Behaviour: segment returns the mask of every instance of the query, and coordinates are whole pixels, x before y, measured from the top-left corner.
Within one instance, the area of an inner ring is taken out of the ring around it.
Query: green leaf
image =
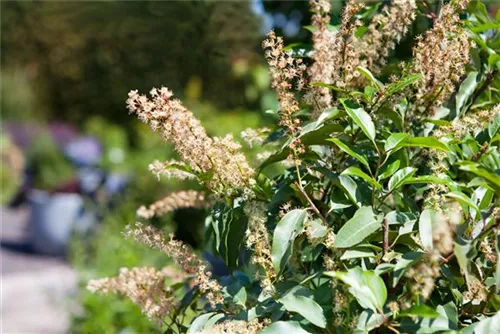
[[[278,301],[283,304],[286,310],[291,312],[295,312],[299,314],[311,323],[321,328],[326,328],[326,319],[323,313],[323,310],[319,304],[314,301],[312,296],[310,292],[305,288],[301,286],[297,286],[292,289],[288,292],[281,298]]]
[[[190,324],[189,329],[187,333],[189,334],[194,333],[198,333],[203,331],[208,320],[213,317],[218,315],[214,312],[210,312],[201,315],[194,319],[192,323]]]
[[[342,260],[346,260],[358,258],[375,257],[375,254],[373,250],[369,248],[365,247],[357,247],[359,248],[354,248],[346,250],[340,259]]]
[[[278,223],[274,231],[271,256],[274,268],[277,273],[281,272],[291,256],[293,243],[297,235],[302,231],[304,222],[307,215],[306,210],[296,209],[287,213]]]
[[[337,138],[331,138],[326,140],[333,142],[335,144],[343,151],[356,159],[364,165],[369,169],[369,166],[367,158],[362,154],[357,152],[346,144]]]
[[[500,325],[500,312],[497,312],[494,316],[486,318],[465,328],[460,332],[463,334],[470,334],[495,333],[499,333]]]
[[[340,115],[340,111],[336,108],[329,108],[321,113],[321,114],[316,121],[316,122],[315,126],[318,127],[322,124],[329,120],[336,118],[337,118],[338,115]]]
[[[401,316],[417,316],[431,318],[435,318],[440,316],[440,314],[435,310],[428,306],[424,304],[423,304],[413,306],[409,309],[402,312],[401,311]]]
[[[412,167],[407,167],[398,171],[389,179],[388,186],[388,190],[391,192],[405,184],[405,181],[412,177],[412,176],[417,170],[416,168]]]
[[[453,302],[455,301],[451,301],[443,305],[437,305],[436,310],[440,315],[449,319],[455,327],[457,327],[459,322],[458,317],[458,312],[457,305]]]
[[[312,122],[314,123],[307,124],[302,130],[299,136],[301,139],[302,144],[307,146],[316,145],[322,145],[329,144],[329,140],[328,142],[327,139],[333,132],[339,132],[344,129],[338,124],[323,124],[319,126],[316,126],[316,122]],[[266,167],[274,163],[284,160],[289,156],[290,152],[290,144],[293,139],[289,139],[281,148],[281,149],[274,153],[259,166],[259,173]]]
[[[500,25],[497,23],[491,22],[490,22],[477,26],[471,28],[471,31],[478,33],[484,32],[488,30],[493,29],[497,30],[500,29]]]
[[[436,318],[418,317],[415,319],[407,317],[402,320],[400,329],[402,333],[428,334],[431,333],[457,333],[453,331],[458,329],[456,325],[451,322],[448,318],[441,316]]]
[[[359,72],[366,77],[366,78],[380,89],[384,88],[384,84],[375,78],[375,76],[366,68],[358,65],[357,70]]]
[[[303,329],[297,321],[278,321],[273,323],[269,326],[260,331],[259,334],[281,334],[285,333],[292,334],[308,334],[310,333]]]
[[[500,55],[499,55],[496,53],[490,53],[489,57],[488,58],[488,64],[492,70],[499,70],[500,68]]]
[[[228,276],[228,278],[225,282],[221,291],[225,298],[230,298],[235,305],[240,305],[244,309],[246,309],[247,293],[245,288],[240,281],[236,278],[232,276]]]
[[[493,139],[497,132],[499,131],[500,127],[500,115],[496,115],[491,121],[489,124],[488,129],[488,133],[490,138]],[[499,61],[500,63],[500,58]]]
[[[445,196],[455,199],[462,204],[466,205],[475,210],[477,211],[475,212],[480,212],[479,208],[477,206],[468,196],[461,192],[457,191],[453,191],[446,194]]]
[[[456,112],[457,117],[460,117],[464,113],[465,109],[465,105],[467,101],[473,93],[477,85],[477,78],[478,72],[470,72],[465,80],[463,81],[455,98]]]
[[[347,101],[345,99],[341,99],[341,102],[345,109],[347,113],[373,143],[376,135],[376,132],[374,124],[371,118],[362,107],[357,107],[349,106]]]
[[[246,229],[248,218],[243,215],[241,207],[230,208],[222,203],[217,203],[213,210],[212,219],[212,226],[214,230],[216,238],[216,248],[220,256],[224,259],[225,263],[232,272],[238,265],[240,250]]]
[[[352,218],[346,222],[338,232],[335,240],[334,247],[339,248],[347,248],[353,246],[362,242],[365,238],[369,236],[380,228],[381,228],[381,220],[374,213],[371,207],[362,207],[356,211],[356,212]]]
[[[425,184],[429,183],[434,184],[438,184],[451,185],[453,182],[449,177],[443,178],[431,175],[425,175],[423,176],[411,177],[404,182],[404,184]]]
[[[348,176],[339,175],[338,179],[342,188],[349,199],[350,200],[359,207],[361,204],[362,200],[358,195],[358,185],[353,179]]]
[[[480,210],[484,210],[488,208],[494,196],[494,191],[487,187],[483,186],[479,186],[479,187],[475,189],[471,199],[477,205]],[[471,208],[470,207],[470,211],[471,217],[474,217],[478,221],[481,217],[481,213]]]
[[[407,147],[415,147],[428,148],[432,148],[440,150],[447,152],[450,150],[447,145],[443,143],[437,139],[432,137],[410,137],[405,141],[401,143],[402,146]]]
[[[461,269],[465,276],[467,283],[471,283],[471,263],[477,252],[472,241],[466,239],[462,237],[457,237],[454,246],[454,253],[456,257],[458,263]]]
[[[466,162],[468,163],[463,163],[460,165],[460,169],[466,171],[476,174],[476,175],[481,177],[487,181],[498,190],[500,190],[500,175],[499,175],[492,173],[485,168],[476,163],[470,162]]]
[[[399,168],[400,164],[400,160],[395,160],[395,161],[385,166],[384,167],[378,178],[379,181],[383,180],[393,175]]]
[[[434,249],[433,242],[433,230],[436,225],[439,224],[439,214],[433,210],[427,209],[422,212],[420,216],[419,223],[419,233],[422,244],[426,249]]]
[[[386,141],[384,148],[386,153],[392,150],[393,153],[397,148],[398,148],[402,147],[402,143],[406,141],[410,136],[410,135],[403,133],[392,133]]]
[[[378,327],[384,323],[384,316],[378,312],[374,312],[370,310],[364,310],[360,315],[358,321],[356,329],[359,331],[353,331],[350,333],[359,334],[364,333],[368,333],[372,330]],[[386,313],[385,318],[389,318],[387,317],[391,315]]]
[[[357,167],[353,166],[349,167],[340,174],[342,175],[353,176],[357,176],[365,180],[378,189],[381,189],[382,187],[377,181]]]
[[[414,74],[409,76],[405,77],[398,81],[387,86],[386,93],[385,93],[387,97],[389,97],[398,92],[402,90],[408,86],[412,84],[421,78],[422,78],[422,74]]]
[[[372,271],[363,271],[363,275],[366,284],[374,294],[377,302],[377,305],[381,310],[384,305],[387,299],[387,290],[383,279],[377,275]]]
[[[325,275],[336,278],[340,280],[349,286],[349,291],[356,299],[361,306],[366,309],[370,309],[377,312],[383,308],[387,299],[387,290],[383,280],[371,270],[364,270],[359,267],[351,268],[346,272],[324,272]]]

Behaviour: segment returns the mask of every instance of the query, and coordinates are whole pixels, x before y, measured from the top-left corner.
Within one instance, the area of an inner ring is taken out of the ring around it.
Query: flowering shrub
[[[138,211],[144,219],[183,207],[213,207],[207,219],[207,248],[224,261],[230,275],[215,277],[204,260],[182,243],[143,222],[130,226],[125,235],[166,254],[183,270],[178,283],[167,287],[162,283],[172,270],[148,268],[123,269],[118,277],[90,281],[89,290],[100,292],[116,291],[129,297],[153,320],[162,323],[167,333],[259,333],[410,332],[428,333],[435,332],[494,333],[500,328],[500,196],[500,78],[500,53],[499,20],[490,20],[482,3],[458,0],[433,8],[413,0],[394,0],[387,8],[371,3],[367,6],[351,1],[346,5],[338,29],[329,25],[330,1],[312,0],[312,48],[285,47],[282,38],[271,32],[263,44],[278,102],[279,127],[269,135],[269,129],[245,131],[243,138],[268,148],[267,159],[253,168],[233,137],[211,138],[193,114],[166,88],[151,90],[151,98],[132,90],[127,101],[128,109],[174,145],[180,160],[153,163],[151,169],[160,177],[196,178],[207,192],[188,191],[171,193],[168,197]],[[427,16],[432,19],[432,26],[414,41],[411,58],[398,65],[393,63],[392,52],[407,35],[414,22]],[[282,172],[270,174],[269,165],[280,165]]]

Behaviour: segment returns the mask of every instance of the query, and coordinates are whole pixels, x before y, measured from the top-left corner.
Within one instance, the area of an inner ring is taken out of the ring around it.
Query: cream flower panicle
[[[265,140],[267,135],[272,131],[268,128],[264,127],[259,129],[248,128],[242,131],[241,131],[240,135],[242,139],[246,142],[249,147],[252,148],[256,145],[259,146],[263,144]]]
[[[413,61],[409,72],[422,74],[422,78],[416,85],[417,89],[416,100],[418,106],[417,110],[421,112],[425,112],[431,115],[447,100],[454,91],[456,85],[461,79],[465,73],[465,67],[469,60],[469,52],[471,45],[468,39],[468,33],[463,27],[459,16],[458,11],[464,9],[469,0],[460,0],[444,5],[439,17],[434,24],[433,28],[429,30],[422,36],[417,37],[417,44],[413,52]]]
[[[172,141],[182,160],[196,173],[208,175],[213,174],[212,180],[206,186],[218,194],[233,195],[242,191],[251,195],[251,189],[255,182],[253,178],[254,171],[249,165],[245,157],[240,151],[240,145],[233,140],[232,136],[227,136],[223,138],[210,138],[201,124],[191,111],[187,110],[181,102],[173,97],[173,93],[163,86],[161,89],[153,88],[150,93],[151,99],[143,95],[138,94],[136,90],[130,91],[127,103],[129,111],[137,114],[139,119],[148,124],[154,130],[160,132],[165,140]],[[183,177],[186,173],[181,173]]]
[[[162,176],[168,179],[173,178],[180,180],[192,179],[195,178],[195,175],[184,170],[185,164],[179,161],[172,160],[165,162],[160,162],[158,159],[149,164],[148,168],[159,180]]]
[[[393,0],[389,8],[385,7],[382,12],[374,16],[369,26],[367,31],[360,40],[356,43],[361,50],[360,52],[362,59],[361,65],[367,68],[372,72],[376,74],[385,66],[390,53],[407,33],[408,27],[412,24],[416,17],[417,6],[415,0]]]
[[[277,277],[272,261],[271,254],[271,243],[269,233],[266,226],[267,216],[267,209],[265,204],[260,202],[252,201],[246,204],[244,208],[244,212],[249,219],[248,226],[246,233],[246,244],[247,248],[252,249],[253,253],[251,260],[252,263],[257,265],[263,269],[265,278],[261,279],[261,286],[266,292],[270,294],[274,291],[274,287],[272,283]]]
[[[461,139],[466,135],[483,128],[487,124],[492,121],[496,117],[500,117],[500,104],[498,104],[492,108],[488,110],[481,110],[474,112],[470,112],[463,117],[455,119],[450,125],[440,127],[435,133],[435,137],[441,138],[447,135],[452,135],[454,139]]]
[[[250,321],[236,320],[227,320],[216,324],[212,327],[204,330],[200,332],[196,332],[195,334],[256,334],[269,325],[271,321],[268,319],[257,319],[259,318]]]
[[[165,286],[166,273],[159,271],[155,268],[151,267],[137,267],[132,269],[124,268],[120,268],[120,273],[118,277],[103,278],[89,281],[87,288],[90,291],[96,293],[120,293],[130,298],[135,304],[139,306],[145,315],[152,320],[160,322],[166,317],[175,306],[175,298],[172,289]]]
[[[207,299],[212,306],[223,303],[224,299],[221,293],[222,286],[215,280],[211,279],[212,274],[207,269],[207,264],[189,249],[189,247],[180,241],[174,239],[173,234],[169,234],[169,239],[165,237],[164,233],[150,226],[146,226],[141,223],[136,223],[134,227],[128,226],[124,236],[133,238],[138,242],[146,245],[154,249],[159,249],[180,266],[185,273],[194,276],[194,280],[200,291]]]
[[[270,69],[271,81],[271,87],[276,91],[279,107],[280,125],[286,128],[290,135],[296,137],[300,130],[301,120],[294,115],[300,111],[299,103],[295,96],[293,88],[295,82],[297,90],[301,90],[304,84],[304,74],[306,67],[303,63],[301,58],[296,58],[292,55],[284,50],[284,43],[282,38],[277,36],[273,30],[267,36],[262,45],[265,51],[265,55]],[[295,138],[290,145],[295,157],[304,152],[304,148],[299,139]]]
[[[144,218],[149,219],[155,216],[160,216],[173,211],[183,208],[205,208],[209,207],[213,204],[211,200],[207,198],[204,193],[193,190],[189,190],[185,191],[174,192],[148,206],[141,206],[137,211],[137,215]]]
[[[312,24],[315,28],[312,35],[313,49],[312,57],[314,61],[312,65],[308,68],[309,82],[312,84],[319,82],[329,84],[331,84],[336,69],[333,57],[334,49],[335,33],[329,30],[328,26],[330,22],[330,18],[329,14],[331,9],[331,5],[329,0],[310,0],[310,9],[313,14],[311,19]],[[312,119],[317,119],[322,111],[332,106],[332,96],[329,88],[325,87],[312,86],[308,96],[305,98],[311,101],[313,108]]]
[[[314,62],[308,71],[310,84],[317,82],[335,85],[340,88],[350,88],[360,86],[364,79],[357,70],[358,66],[363,66],[375,73],[380,72],[381,68],[385,66],[391,50],[395,48],[396,44],[407,34],[408,27],[415,20],[417,7],[414,0],[394,0],[390,7],[385,7],[382,13],[375,15],[366,32],[361,38],[355,36],[356,29],[361,26],[361,22],[354,17],[365,6],[353,0],[346,5],[343,12],[339,31],[333,32],[328,29],[330,6],[329,0],[310,0],[310,7],[312,14],[312,24],[315,28],[312,38],[313,44],[313,51],[312,56]],[[329,89],[325,87],[317,87],[313,85],[305,98],[313,107],[312,119],[317,119],[323,110],[332,106],[332,96]]]
[[[334,43],[334,51],[332,55],[335,69],[332,81],[333,84],[340,88],[353,87],[357,86],[357,80],[360,74],[357,70],[357,68],[360,64],[360,51],[356,46],[356,38],[354,34],[357,28],[363,24],[360,21],[355,19],[355,15],[364,8],[364,4],[359,3],[354,0],[350,0],[346,5],[342,14],[340,28],[336,35]]]

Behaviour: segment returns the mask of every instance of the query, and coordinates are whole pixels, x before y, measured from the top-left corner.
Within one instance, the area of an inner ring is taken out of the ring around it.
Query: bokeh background
[[[160,254],[122,238],[121,233],[126,225],[135,221],[136,209],[157,199],[172,191],[198,185],[158,179],[148,171],[148,164],[157,159],[161,161],[175,157],[172,148],[126,111],[125,102],[129,90],[136,89],[144,93],[153,87],[168,86],[196,114],[211,135],[239,134],[244,128],[264,126],[276,117],[265,110],[276,110],[276,97],[269,88],[269,78],[260,45],[265,33],[272,28],[285,37],[287,43],[304,43],[311,34],[301,27],[310,22],[307,1],[1,1],[0,89],[1,207],[2,306],[1,319],[3,333],[157,333],[159,329],[147,321],[133,304],[116,296],[95,296],[85,290],[86,281],[91,278],[116,275],[120,267],[167,264]],[[204,212],[193,210],[182,210],[152,222],[176,235],[202,253]],[[336,24],[343,2],[334,0],[332,24]],[[493,14],[498,7],[498,2],[486,1]],[[249,151],[251,157],[259,152]]]

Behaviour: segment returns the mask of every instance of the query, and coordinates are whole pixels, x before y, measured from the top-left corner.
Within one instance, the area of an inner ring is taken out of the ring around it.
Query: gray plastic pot
[[[62,193],[50,194],[44,191],[34,190],[29,194],[29,202],[31,207],[31,211],[28,228],[29,239],[35,251],[39,253],[50,255],[65,255],[73,231],[78,223],[82,218],[83,208],[83,199],[80,195],[72,193]]]

